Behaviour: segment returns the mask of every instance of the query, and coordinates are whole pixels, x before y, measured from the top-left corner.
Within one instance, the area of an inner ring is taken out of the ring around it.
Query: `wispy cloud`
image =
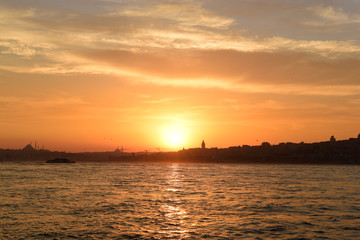
[[[360,23],[360,17],[359,13],[357,14],[350,14],[345,12],[342,8],[338,7],[338,8],[331,6],[320,5],[316,5],[308,8],[314,15],[318,17],[318,21],[309,22],[310,25],[339,25],[343,24]]]
[[[87,103],[79,97],[57,97],[46,99],[38,99],[26,97],[4,96],[0,96],[0,104],[11,105],[20,105],[26,108],[31,107],[35,107],[39,108],[46,107],[51,107],[59,105],[83,105]]]
[[[120,9],[116,12],[110,14],[120,16],[145,17],[156,19],[161,19],[165,21],[169,21],[173,24],[179,24],[183,27],[199,27],[222,28],[228,28],[232,24],[234,20],[230,18],[219,16],[210,11],[203,8],[199,3],[191,1],[186,1],[183,3],[176,3],[162,2],[152,5],[148,4],[142,7],[131,7],[124,9]]]
[[[256,84],[236,83],[226,82],[218,80],[206,79],[198,79],[194,80],[184,79],[174,79],[170,81],[166,81],[165,79],[151,79],[151,82],[154,83],[165,86],[188,87],[203,88],[207,89],[212,88],[217,88],[225,90],[232,92],[247,93],[259,93],[292,95],[309,96],[309,95],[320,96],[352,96],[360,94],[360,86],[346,85],[342,86],[324,85],[319,86],[299,84]]]
[[[350,53],[359,51],[359,43],[354,39],[343,40],[343,38],[330,40],[308,39],[308,37],[303,39],[286,37],[286,34],[272,35],[266,36],[259,31],[260,38],[256,34],[250,35],[245,33],[252,27],[239,25],[235,16],[230,17],[221,15],[214,9],[208,9],[203,5],[190,1],[182,3],[165,3],[157,0],[154,4],[142,2],[136,5],[124,2],[105,7],[108,12],[102,12],[97,14],[81,12],[76,9],[68,12],[62,10],[34,8],[3,8],[2,15],[10,18],[9,27],[1,27],[8,32],[7,38],[13,41],[17,41],[17,45],[24,46],[34,45],[38,42],[52,46],[56,46],[57,51],[74,48],[119,49],[132,49],[148,50],[152,48],[187,49],[231,49],[239,51],[275,51],[290,50],[319,52],[323,54],[340,53]],[[317,5],[306,8],[321,20],[342,23],[348,22],[359,23],[359,17],[355,15],[351,17],[341,9],[328,6]],[[257,9],[255,4],[246,6],[251,9]],[[19,42],[26,38],[26,42]],[[279,8],[283,10],[289,8]],[[26,33],[27,37],[22,36]]]
[[[3,54],[13,54],[25,57],[29,57],[35,54],[36,54],[36,52],[35,48],[32,47],[27,45],[23,42],[21,42],[17,40],[0,40],[0,52]],[[2,47],[5,50],[1,50]]]

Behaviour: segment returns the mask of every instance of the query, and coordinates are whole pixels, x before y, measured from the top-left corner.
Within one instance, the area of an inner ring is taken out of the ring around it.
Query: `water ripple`
[[[359,166],[234,165],[200,164],[92,164],[53,165],[38,164],[1,163],[0,208],[0,239],[295,239],[354,239],[360,235],[360,187]]]

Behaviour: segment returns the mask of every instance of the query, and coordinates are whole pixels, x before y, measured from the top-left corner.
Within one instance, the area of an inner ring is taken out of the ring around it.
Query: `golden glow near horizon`
[[[199,147],[203,138],[209,147],[222,147],[258,144],[265,141],[275,144],[281,142],[311,142],[327,140],[333,134],[338,140],[356,136],[360,131],[360,43],[359,39],[360,19],[360,2],[356,0],[312,1],[206,1],[185,0],[181,2],[157,1],[105,1],[101,0],[73,1],[47,1],[3,0],[0,5],[0,148],[20,148],[34,140],[52,150],[79,151],[108,151],[122,145],[128,151],[178,150],[182,148]]]
[[[178,124],[174,124],[170,125],[164,126],[162,130],[163,138],[164,143],[169,147],[177,149],[177,150],[182,148],[183,146],[184,148],[187,143],[187,130],[185,127]]]

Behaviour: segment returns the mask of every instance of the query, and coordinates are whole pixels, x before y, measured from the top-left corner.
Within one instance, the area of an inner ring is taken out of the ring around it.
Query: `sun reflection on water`
[[[168,176],[167,180],[166,193],[164,197],[164,203],[161,207],[167,222],[167,226],[164,232],[169,238],[183,239],[189,237],[188,229],[184,220],[188,217],[186,211],[181,207],[182,203],[181,198],[180,200],[179,196],[183,190],[184,192],[183,186],[182,177],[179,171],[179,164],[172,164],[170,167]]]

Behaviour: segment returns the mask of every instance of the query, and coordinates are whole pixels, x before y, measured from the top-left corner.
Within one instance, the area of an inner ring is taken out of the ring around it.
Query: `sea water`
[[[327,165],[255,165],[233,164],[123,164],[105,163],[101,164],[85,163],[63,164],[27,163],[0,163],[0,239],[360,239],[360,166]]]

